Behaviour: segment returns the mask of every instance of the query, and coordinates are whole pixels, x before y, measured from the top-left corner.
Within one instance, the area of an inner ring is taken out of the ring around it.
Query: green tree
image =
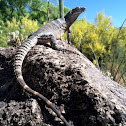
[[[42,24],[44,22],[48,22],[49,19],[52,20],[56,19],[58,16],[58,6],[54,6],[54,4],[53,4],[48,1],[34,0],[32,0],[29,5],[29,11],[31,20],[32,19],[37,19],[40,24]]]
[[[12,18],[13,17],[17,17],[15,18],[19,20],[23,17],[21,16],[26,16],[28,14],[25,8],[26,8],[27,5],[30,0],[20,0],[22,1],[16,0],[1,0],[0,3],[0,11],[1,19],[5,22],[7,20],[11,20]]]

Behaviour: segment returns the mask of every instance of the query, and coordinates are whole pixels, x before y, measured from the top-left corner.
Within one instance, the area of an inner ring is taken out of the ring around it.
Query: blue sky
[[[82,6],[86,7],[86,11],[82,14],[81,14],[79,18],[84,18],[82,17],[86,16],[86,20],[90,22],[94,22],[96,15],[96,13],[99,13],[103,11],[104,12],[106,16],[110,16],[112,17],[112,21],[114,26],[119,27],[121,26],[123,22],[126,17],[126,0],[64,0],[64,6],[65,6],[71,9],[76,7],[77,6]],[[52,2],[56,5],[57,3],[56,1],[52,0],[49,1]],[[125,24],[126,26],[126,23]]]

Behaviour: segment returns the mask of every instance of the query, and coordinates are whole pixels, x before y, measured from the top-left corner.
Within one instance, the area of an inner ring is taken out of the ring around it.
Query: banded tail
[[[15,56],[14,67],[15,77],[16,75],[17,80],[19,83],[23,88],[25,90],[31,94],[34,94],[32,95],[37,96],[41,99],[46,102],[46,103],[57,115],[66,125],[66,126],[70,126],[68,122],[67,121],[55,107],[48,99],[41,94],[31,89],[25,82],[22,75],[22,67],[23,61],[25,57],[30,50],[35,44],[36,46],[37,41],[38,41],[36,37],[32,37],[31,35],[31,37],[26,40],[27,41],[24,41],[17,51]]]

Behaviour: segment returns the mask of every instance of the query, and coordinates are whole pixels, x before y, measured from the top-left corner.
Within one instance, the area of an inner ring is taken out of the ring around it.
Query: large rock
[[[74,50],[81,55],[78,55],[67,52],[65,52],[54,50],[48,45],[37,45],[29,52],[24,61],[22,70],[24,79],[29,86],[33,89],[39,92],[45,96],[49,99],[56,105],[57,109],[65,111],[64,116],[69,122],[73,126],[109,126],[107,125],[116,126],[126,126],[126,89],[109,78],[105,76],[83,55],[76,49],[74,47],[67,44],[63,41],[58,41],[59,45],[63,46],[68,49]],[[0,48],[0,125],[3,126],[5,125],[10,126],[10,125],[17,126],[60,126],[64,125],[56,116],[52,111],[52,110],[47,107],[43,101],[29,94],[24,92],[18,83],[17,83],[13,73],[13,68],[12,64],[14,55],[16,50],[15,48]]]

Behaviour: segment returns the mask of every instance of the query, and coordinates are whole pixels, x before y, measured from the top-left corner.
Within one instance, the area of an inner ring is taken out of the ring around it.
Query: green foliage
[[[79,50],[81,45],[83,48],[82,52],[92,61],[93,61],[92,56],[93,58],[93,53],[90,47],[89,46],[89,42],[92,47],[98,59],[99,57],[100,59],[101,53],[107,54],[108,53],[110,54],[112,50],[112,47],[115,43],[115,41],[117,37],[118,32],[117,31],[118,29],[112,26],[112,22],[110,17],[105,17],[104,13],[100,13],[99,15],[98,13],[96,19],[95,23],[90,22],[87,22],[85,18],[81,20],[76,21],[73,25],[72,28],[72,42]]]
[[[32,2],[30,2],[29,7],[30,19],[37,19],[37,21],[41,24],[44,22],[48,22],[48,14],[47,16],[48,12],[48,2],[46,1],[36,0],[32,0]],[[50,21],[51,21],[60,17],[59,14],[59,7],[58,5],[56,6],[53,5],[55,4],[49,3],[49,13]],[[69,10],[68,8],[64,7],[64,14],[66,14]]]
[[[30,2],[29,7],[30,19],[37,19],[38,21],[38,22],[42,23],[47,19],[46,14],[47,16],[47,7],[46,9],[47,5],[45,5],[46,3],[40,0],[32,0],[32,2]]]
[[[23,17],[28,16],[28,18],[32,19],[33,20],[37,20],[41,25],[43,22],[47,22],[48,20],[47,11],[48,13],[48,2],[44,0],[20,0],[22,1],[16,0],[0,0],[0,20],[4,21],[5,23],[7,19],[8,20],[11,21],[13,17],[17,19],[15,20],[21,20]],[[55,19],[58,18],[59,18],[59,6],[54,6],[54,4],[50,3],[49,6],[49,11],[50,21]],[[69,9],[65,7],[64,9],[64,13],[68,12]]]
[[[16,0],[0,0],[0,15],[1,19],[5,22],[7,20],[11,20],[12,18],[13,17],[14,17],[18,20],[20,20],[22,17],[27,15],[28,14],[26,10],[25,9],[25,8],[30,0],[20,0],[22,1]]]
[[[0,35],[0,46],[5,47],[7,47],[8,43],[6,42],[10,42],[9,43],[13,41],[17,42],[17,41],[21,40],[19,41],[23,41],[26,38],[33,32],[35,32],[38,28],[38,26],[37,21],[31,20],[27,18],[29,17],[23,17],[21,21],[17,21],[16,18],[12,18],[12,21],[8,21],[8,20],[4,23],[5,22],[1,21],[1,26],[0,31],[2,31],[2,33]],[[16,31],[19,31],[19,33],[18,37],[14,38],[16,37],[13,37],[16,35],[14,35]],[[18,38],[19,38],[19,40],[17,39]]]
[[[107,52],[106,51],[105,47],[106,47],[104,43],[100,42],[102,41],[102,37],[101,39],[100,34],[102,33],[98,32],[97,33],[98,26],[97,26],[93,23],[89,23],[84,19],[80,20],[75,22],[77,23],[73,24],[72,29],[73,33],[72,31],[72,42],[79,50],[81,45],[83,48],[82,52],[91,60],[94,60],[91,58],[95,56],[94,55],[89,45],[90,42],[90,46],[91,45],[93,49],[96,54],[97,57],[99,57],[102,50],[103,53]],[[83,42],[83,46],[82,44]]]

